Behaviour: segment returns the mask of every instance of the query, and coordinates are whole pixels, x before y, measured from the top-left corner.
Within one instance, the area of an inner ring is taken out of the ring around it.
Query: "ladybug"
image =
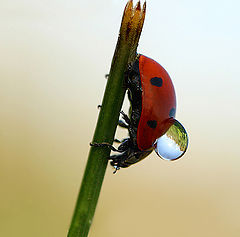
[[[188,136],[183,126],[175,119],[176,107],[176,97],[174,87],[171,79],[166,70],[158,63],[152,59],[140,54],[138,54],[133,64],[129,66],[125,78],[125,82],[128,93],[128,98],[130,102],[129,116],[122,112],[121,112],[124,121],[120,120],[118,124],[120,126],[128,129],[129,134],[129,138],[125,138],[122,142],[115,140],[113,140],[121,143],[117,149],[110,144],[106,143],[91,143],[90,146],[101,147],[107,147],[114,151],[121,153],[119,154],[110,156],[111,164],[115,169],[114,173],[121,168],[125,168],[140,161],[146,157],[155,149],[156,153],[162,158],[168,160],[175,160],[181,157],[186,151],[188,144]]]

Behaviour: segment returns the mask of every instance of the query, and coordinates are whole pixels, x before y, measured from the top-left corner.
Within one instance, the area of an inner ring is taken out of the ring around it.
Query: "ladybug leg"
[[[125,121],[129,126],[131,123],[131,121],[127,114],[122,111],[120,113],[122,114],[124,122]]]
[[[113,151],[118,152],[122,152],[125,150],[122,150],[121,144],[118,149],[117,149],[110,144],[105,142],[102,143],[90,143],[90,146],[97,147],[103,147],[108,148]]]
[[[129,140],[129,138],[126,138],[122,140],[116,139],[114,139],[114,142],[119,143],[124,143],[125,145],[126,140]]]
[[[119,144],[118,150],[122,151],[123,152],[127,150],[129,148],[130,144],[130,140],[131,139],[127,138],[122,140],[120,146]]]
[[[127,138],[123,140],[121,144],[118,148],[118,149],[122,151],[122,154],[116,155],[112,155],[108,158],[113,161],[110,162],[110,163],[115,169],[116,170],[112,173],[115,174],[120,168],[121,167],[129,167],[125,165],[124,162],[127,158],[129,156],[128,151],[131,145],[131,141],[130,138]]]
[[[127,167],[129,166],[125,166],[123,163],[124,161],[127,157],[127,153],[125,152],[123,153],[118,155],[114,155],[110,156],[109,160],[110,159],[111,160],[110,165],[114,167],[115,169],[113,173],[114,174],[121,168],[119,167],[125,168],[123,167]]]
[[[128,98],[131,104],[132,102],[132,96],[129,90],[127,91],[128,95]]]
[[[131,139],[127,138],[125,140],[124,138],[122,142],[116,139],[116,141],[121,143],[119,147],[118,148],[118,149],[114,147],[110,144],[105,142],[101,143],[90,143],[90,146],[97,147],[106,147],[113,151],[120,152],[121,152],[121,153],[125,151],[129,148],[130,140]]]
[[[118,122],[118,126],[122,127],[123,128],[127,128],[128,129],[131,122],[127,114],[126,114],[122,111],[119,113],[122,114],[123,118],[123,120],[119,120]]]
[[[126,138],[122,140],[116,139],[114,139],[114,142],[119,143],[125,143],[127,139],[128,140],[130,138]]]
[[[116,169],[113,171],[113,175],[114,174],[121,168],[117,166],[113,167]]]
[[[115,169],[113,173],[114,175],[120,168],[121,166],[122,168],[121,162],[122,164],[122,160],[125,160],[126,155],[124,152],[123,154],[117,155],[113,155],[109,157],[109,160],[111,160],[110,165],[111,163],[111,167],[112,165]]]
[[[122,127],[123,128],[129,128],[129,127],[124,121],[120,120],[118,122],[118,126]]]
[[[124,168],[128,167],[133,164],[137,162],[138,162],[143,159],[147,156],[152,152],[152,150],[146,151],[139,151],[141,150],[135,151],[127,150],[121,154],[117,155],[113,155],[108,159],[112,160],[110,163],[115,169],[114,173],[116,173],[117,169],[118,171],[120,167]],[[129,142],[129,145],[127,149],[131,148]]]
[[[120,143],[122,142],[118,139],[114,139],[114,142],[119,143]]]
[[[127,115],[128,114],[126,114],[122,111],[119,112],[122,114],[124,120],[127,124],[126,125],[122,120],[119,120],[118,124],[119,126],[124,128],[128,128],[128,127],[127,123],[128,124],[130,124],[130,120]],[[102,107],[102,105],[98,105],[97,108],[97,109],[101,109]]]

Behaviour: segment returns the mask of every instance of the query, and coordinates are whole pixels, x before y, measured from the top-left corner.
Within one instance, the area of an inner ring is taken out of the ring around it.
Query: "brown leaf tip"
[[[135,10],[141,11],[141,6],[140,1],[138,1],[135,7]]]
[[[144,1],[143,8],[142,10],[145,14],[146,10],[146,1]]]
[[[133,0],[129,0],[126,5],[125,8],[124,12],[125,12],[129,10],[133,11],[132,10],[133,6]]]
[[[134,7],[133,4],[133,0],[129,0],[126,5],[123,16],[120,31],[120,37],[126,41],[131,42],[127,39],[129,39],[134,42],[140,37],[140,33],[141,33],[144,21],[146,10],[146,0],[144,3],[142,8],[141,5],[140,0],[138,0],[138,1]]]

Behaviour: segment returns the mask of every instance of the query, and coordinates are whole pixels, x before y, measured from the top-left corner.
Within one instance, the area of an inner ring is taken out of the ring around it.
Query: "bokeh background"
[[[90,142],[92,138],[98,114],[97,105],[101,103],[106,81],[104,75],[108,73],[118,34],[122,14],[126,1],[120,0],[63,1],[59,0],[45,1],[18,0],[0,1],[0,182],[0,236],[65,237],[67,233],[87,158]],[[102,236],[119,236],[214,237],[238,237],[240,229],[240,195],[239,184],[240,176],[239,127],[240,77],[239,61],[240,49],[239,12],[240,4],[239,0],[185,1],[171,0],[167,1],[147,0],[147,14],[138,51],[154,59],[163,65],[171,76],[175,86],[178,104],[177,119],[183,123],[190,137],[189,149],[183,158],[175,162],[162,161],[154,154],[138,164],[127,169],[122,169],[114,176],[112,168],[108,167],[92,227],[89,237]],[[118,138],[126,136],[125,132],[119,129]],[[123,109],[127,111],[127,102]]]

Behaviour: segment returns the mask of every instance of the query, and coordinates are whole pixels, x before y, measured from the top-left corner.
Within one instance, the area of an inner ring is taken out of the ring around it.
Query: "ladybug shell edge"
[[[143,55],[139,55],[139,67],[140,77],[142,89],[142,109],[140,118],[137,130],[137,142],[139,150],[146,150],[151,149],[154,142],[167,131],[172,124],[172,119],[170,119],[175,117],[176,107],[176,97],[174,87],[171,79],[166,70],[158,63],[152,59],[147,57]]]

